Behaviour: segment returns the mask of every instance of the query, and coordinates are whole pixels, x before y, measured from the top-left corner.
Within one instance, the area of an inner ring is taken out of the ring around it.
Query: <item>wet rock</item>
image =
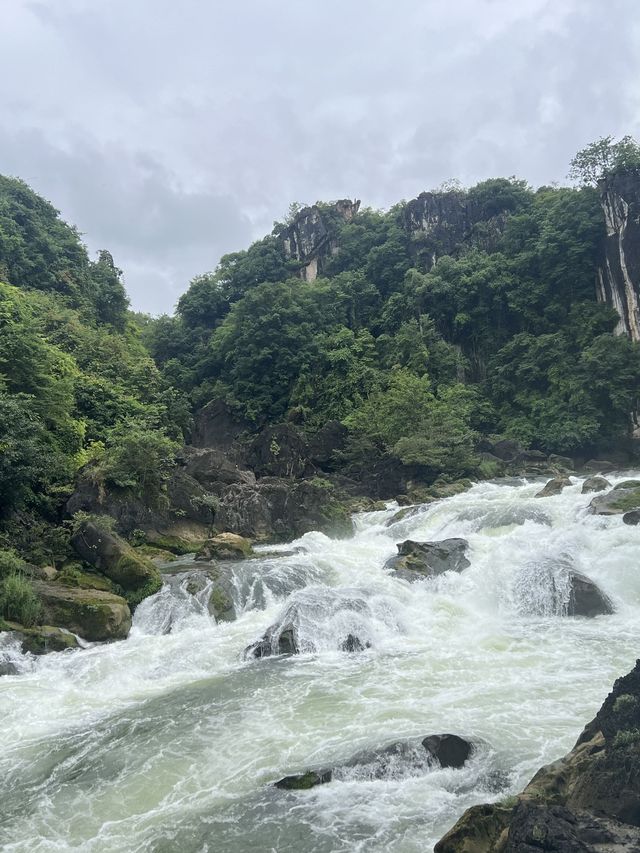
[[[425,749],[433,758],[437,760],[442,767],[461,768],[466,762],[473,752],[473,745],[468,741],[456,735],[450,734],[440,734],[427,737],[421,742]]]
[[[583,484],[581,492],[584,494],[604,491],[611,488],[611,483],[603,477],[597,476],[586,478]]]
[[[28,628],[17,625],[13,626],[20,641],[23,652],[39,655],[80,648],[78,641],[75,635],[69,631],[62,628],[45,625]]]
[[[542,498],[556,495],[561,493],[565,487],[572,486],[571,479],[564,477],[557,477],[548,481],[542,490],[535,495],[536,498]]]
[[[460,572],[471,564],[465,555],[468,545],[466,540],[459,538],[453,538],[434,542],[418,542],[411,540],[407,540],[397,545],[399,554],[386,562],[384,569],[393,571],[394,575],[412,581],[427,577],[434,577],[448,571]]]
[[[624,514],[622,519],[625,524],[635,526],[640,524],[640,510],[633,510]]]
[[[497,853],[496,842],[503,837],[514,809],[497,804],[475,805],[467,810],[454,826],[434,847],[434,853]],[[535,849],[530,851],[521,851],[521,853],[537,853]]]
[[[593,617],[601,615],[609,615],[614,612],[612,604],[608,598],[593,581],[580,573],[571,570],[570,574],[571,592],[567,612],[569,616]]]
[[[614,490],[633,490],[640,489],[640,480],[634,479],[630,479],[622,481],[614,486]]]
[[[157,591],[162,583],[157,567],[147,558],[136,553],[132,547],[115,533],[108,531],[92,521],[87,520],[81,523],[71,538],[71,544],[80,557],[126,591],[139,592],[144,597]]]
[[[594,497],[589,505],[589,512],[598,515],[621,515],[629,511],[636,509],[640,509],[640,489],[615,489],[605,494]]]
[[[186,591],[193,596],[201,595],[209,586],[209,595],[207,606],[209,613],[215,618],[216,622],[226,622],[235,620],[237,616],[234,600],[234,577],[229,565],[225,566],[212,565],[201,571],[194,571],[187,576]]]
[[[260,658],[278,655],[286,655],[297,654],[299,650],[295,633],[294,628],[288,626],[280,629],[273,625],[260,639],[245,649],[244,658]]]
[[[412,502],[408,495],[400,494],[402,495],[397,495],[395,499],[400,507],[408,507],[412,505]]]
[[[557,805],[542,805],[520,801],[516,807],[511,817],[505,853],[528,853],[528,851],[556,851],[560,853],[593,853],[593,848],[585,844],[579,837],[580,827],[575,815],[565,807]]]
[[[364,643],[356,636],[350,633],[340,645],[340,650],[349,653],[361,652],[372,646],[369,642]]]
[[[17,675],[18,671],[17,667],[10,661],[4,661],[0,660],[0,677],[10,675]]]
[[[399,510],[390,518],[385,522],[385,526],[389,527],[397,523],[408,519],[420,514],[424,511],[424,504],[422,505],[418,505],[406,506]]]
[[[131,614],[125,598],[103,591],[68,587],[58,583],[49,583],[41,581],[33,581],[34,590],[41,600],[43,611],[43,621],[50,625],[65,628],[89,641],[104,641],[124,639],[128,636],[131,625]]]
[[[252,548],[251,543],[248,539],[236,534],[227,532],[223,532],[207,540],[206,542],[196,555],[195,559],[199,561],[226,560],[238,560],[245,559],[252,555]]]
[[[330,783],[332,779],[332,770],[322,770],[320,771],[309,771],[303,774],[300,774],[288,776],[274,783],[274,787],[284,790],[307,790],[322,784]]]

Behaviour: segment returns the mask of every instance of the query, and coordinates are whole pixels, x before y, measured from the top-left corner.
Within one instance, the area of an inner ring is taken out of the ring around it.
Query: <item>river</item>
[[[540,766],[568,751],[619,675],[632,668],[640,646],[640,528],[586,513],[592,495],[581,495],[581,480],[557,496],[536,500],[541,482],[482,483],[463,494],[424,507],[413,517],[388,525],[397,508],[356,516],[354,537],[339,541],[311,532],[283,551],[237,565],[237,621],[216,624],[205,607],[206,591],[194,598],[185,592],[182,573],[194,569],[187,558],[171,566],[167,586],[139,608],[128,640],[35,659],[13,653],[21,674],[0,678],[0,848],[8,853],[271,853],[383,853],[425,853],[470,804],[500,799],[521,789]],[[399,762],[381,776],[369,767],[345,769],[331,782],[308,791],[285,792],[269,785],[282,776],[312,768],[339,767],[358,751],[445,731],[475,740],[479,747],[463,770]],[[457,536],[469,540],[469,568],[410,586],[382,569],[402,539],[434,540]],[[566,617],[552,594],[568,562],[597,583],[613,602],[615,614],[591,619]],[[294,619],[303,651],[300,655],[245,660],[242,651],[285,613]],[[350,632],[371,645],[359,653],[340,652],[340,644]]]

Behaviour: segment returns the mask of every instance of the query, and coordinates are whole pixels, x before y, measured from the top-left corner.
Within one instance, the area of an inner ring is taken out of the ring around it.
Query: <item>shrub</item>
[[[13,573],[6,577],[0,590],[0,615],[5,619],[18,622],[26,627],[31,627],[37,623],[41,610],[41,604],[29,580],[19,573]]]
[[[24,562],[13,549],[8,549],[6,550],[0,550],[0,580],[21,571],[24,566]]]

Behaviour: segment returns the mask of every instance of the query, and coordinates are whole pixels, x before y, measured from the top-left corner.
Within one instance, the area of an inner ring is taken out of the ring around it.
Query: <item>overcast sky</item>
[[[0,0],[3,69],[0,80],[0,172],[22,177],[60,209],[65,219],[77,225],[91,251],[107,247],[123,271],[134,309],[169,313],[194,274],[215,268],[221,254],[244,248],[286,214],[289,203],[357,196],[370,206],[385,207],[455,177],[468,184],[486,177],[517,174],[535,185],[564,180],[573,153],[602,135],[640,134],[640,0],[270,0]]]

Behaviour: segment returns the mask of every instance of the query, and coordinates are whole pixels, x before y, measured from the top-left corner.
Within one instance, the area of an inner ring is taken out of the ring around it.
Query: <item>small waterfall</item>
[[[204,572],[189,572],[171,576],[165,576],[165,583],[158,592],[144,600],[136,609],[133,619],[133,627],[136,632],[149,635],[162,635],[181,630],[187,622],[195,617],[203,618],[208,621],[213,619],[209,612],[208,606],[214,581]]]
[[[0,633],[0,676],[15,675],[19,675],[30,671],[33,669],[35,662],[33,655],[23,652],[20,640],[16,635],[10,632]]]
[[[557,558],[549,557],[532,560],[515,569],[512,587],[512,593],[516,611],[524,616],[559,617],[566,616],[571,595],[571,560],[562,554]]]

